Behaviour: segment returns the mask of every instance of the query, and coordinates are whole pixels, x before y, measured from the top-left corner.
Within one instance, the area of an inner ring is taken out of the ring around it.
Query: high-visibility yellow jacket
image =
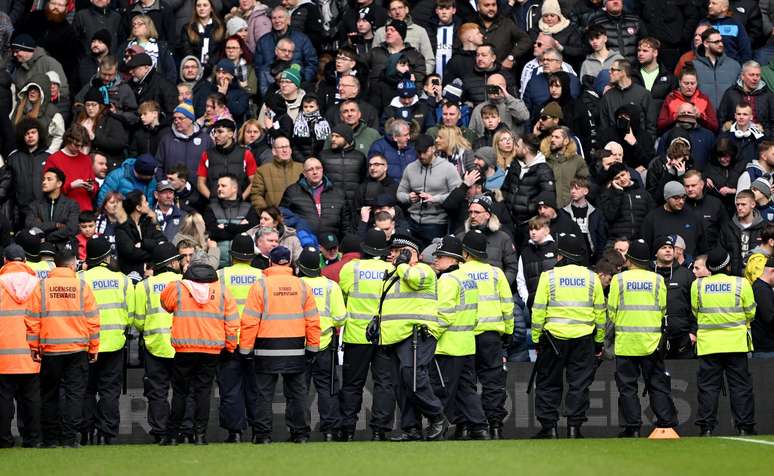
[[[347,313],[342,342],[353,344],[369,344],[366,335],[366,329],[370,321],[378,312],[379,301],[385,283],[384,279],[386,275],[392,271],[393,267],[390,263],[378,258],[371,259],[357,259],[349,262],[341,268],[339,284],[345,299]]]
[[[171,331],[173,319],[172,313],[166,311],[161,305],[161,293],[169,283],[179,280],[181,275],[168,271],[148,278],[139,283],[135,289],[135,317],[132,324],[142,335],[146,350],[157,358],[174,358],[175,350],[171,343]]]
[[[662,334],[662,323],[666,310],[666,287],[663,277],[653,272],[641,269],[633,269],[616,275],[611,281],[607,304],[608,317],[615,326],[615,354],[623,356],[645,356],[653,354],[656,350]]]
[[[755,318],[756,305],[751,285],[745,278],[718,274],[695,280],[691,288],[691,305],[698,324],[697,341],[697,355],[752,351],[752,341],[748,333],[751,321]]]
[[[507,278],[501,269],[483,262],[472,259],[462,265],[469,278],[476,282],[478,293],[478,320],[475,332],[477,335],[487,331],[495,331],[501,334],[512,334],[514,329],[513,314],[513,298]]]
[[[120,350],[124,347],[126,338],[125,333],[134,318],[135,301],[134,294],[134,285],[128,277],[122,273],[113,271],[102,265],[77,273],[92,288],[100,317],[100,345],[99,352],[111,352]]]
[[[455,356],[461,356],[474,355],[476,351],[475,330],[478,319],[478,289],[475,281],[469,277],[463,262],[458,269],[441,275],[437,280],[438,298],[438,311],[439,323],[443,332],[438,341],[435,354]]]
[[[346,316],[346,308],[340,287],[337,283],[323,276],[317,277],[302,277],[301,280],[305,282],[311,288],[320,316],[320,350],[327,349],[332,340],[334,328],[339,328],[344,324]]]
[[[380,345],[391,345],[402,341],[412,335],[414,325],[426,326],[432,335],[437,339],[442,332],[438,322],[436,287],[436,276],[431,267],[423,263],[418,263],[412,266],[404,263],[398,266],[396,272],[398,280],[388,291],[382,307],[380,334]]]

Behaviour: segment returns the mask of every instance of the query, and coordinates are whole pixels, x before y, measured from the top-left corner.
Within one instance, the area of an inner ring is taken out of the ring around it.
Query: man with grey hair
[[[552,48],[547,48],[543,53],[540,63],[543,70],[542,72],[534,74],[527,84],[522,97],[523,101],[534,117],[542,107],[545,104],[551,99],[549,92],[549,75],[566,76],[568,79],[570,96],[575,99],[580,95],[581,89],[578,77],[573,73],[568,73],[562,70],[563,60],[563,55],[559,50]],[[561,84],[566,84],[563,80]]]
[[[387,160],[388,166],[388,175],[395,180],[399,182],[407,165],[417,159],[417,155],[411,138],[409,123],[401,119],[390,119],[385,124],[385,136],[373,143],[369,151],[368,156],[381,155]]]
[[[254,64],[257,70],[270,69],[276,58],[275,48],[281,38],[289,38],[294,44],[291,61],[292,63],[301,65],[302,71],[302,81],[311,81],[317,73],[318,57],[314,46],[307,35],[290,27],[290,15],[285,8],[278,6],[271,10],[272,30],[259,38],[255,51]]]
[[[337,96],[335,104],[331,104],[325,112],[325,117],[331,125],[336,125],[342,122],[347,122],[341,118],[341,107],[344,102],[348,100],[353,100],[357,102],[357,106],[362,120],[367,126],[375,129],[379,129],[379,114],[375,107],[368,102],[360,98],[361,84],[357,77],[353,75],[347,74],[342,76],[339,80],[337,88]],[[352,124],[349,125],[355,128]]]
[[[734,121],[736,106],[743,101],[751,104],[753,113],[752,123],[765,132],[768,137],[774,133],[774,95],[761,78],[761,67],[759,63],[751,60],[744,63],[737,82],[725,91],[718,108],[718,117],[721,124]]]
[[[540,32],[533,44],[533,59],[526,63],[522,70],[520,78],[520,84],[519,97],[523,98],[527,85],[534,75],[544,72],[542,62],[542,58],[545,51],[549,49],[556,50],[557,43],[550,34]],[[563,61],[561,64],[561,70],[572,74],[576,74],[571,65]]]
[[[256,232],[254,236],[256,253],[251,263],[252,267],[264,270],[270,266],[270,260],[269,255],[271,250],[279,246],[279,234],[277,229],[272,227],[260,227]]]

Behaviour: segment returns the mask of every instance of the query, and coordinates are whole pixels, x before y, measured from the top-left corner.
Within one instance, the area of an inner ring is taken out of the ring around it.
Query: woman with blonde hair
[[[455,166],[461,178],[468,171],[474,168],[474,158],[470,143],[463,135],[459,127],[442,125],[438,129],[437,135],[435,141],[436,155],[446,159]]]
[[[47,152],[52,154],[58,151],[62,146],[63,136],[65,132],[65,123],[64,118],[55,105],[51,104],[50,97],[51,84],[49,78],[44,74],[36,74],[18,91],[18,98],[15,111],[11,115],[14,127],[25,119],[33,119],[38,121],[47,133],[49,140]]]
[[[256,119],[247,119],[238,131],[238,143],[249,150],[259,165],[272,161],[271,149],[267,140],[269,134],[265,134],[260,122]]]
[[[165,41],[159,40],[159,34],[153,20],[150,16],[143,14],[132,16],[130,22],[131,32],[127,43],[123,49],[125,52],[135,45],[141,47],[151,58],[153,66],[167,79],[175,83],[177,82],[177,73],[173,56]]]
[[[506,129],[502,129],[495,133],[493,139],[493,144],[495,151],[497,166],[501,169],[507,171],[510,164],[514,159],[516,155],[515,138],[512,132]]]
[[[220,258],[220,251],[216,242],[210,239],[207,233],[205,223],[201,214],[195,212],[191,212],[182,218],[179,230],[173,239],[173,244],[177,245],[180,241],[185,240],[193,242],[196,246],[196,250],[200,250],[206,252],[208,256],[208,262],[214,269],[218,269]]]
[[[211,0],[195,0],[191,20],[183,27],[180,37],[180,57],[195,56],[205,68],[207,74],[218,59],[217,52],[221,51],[224,42],[226,30],[223,20],[219,17]]]

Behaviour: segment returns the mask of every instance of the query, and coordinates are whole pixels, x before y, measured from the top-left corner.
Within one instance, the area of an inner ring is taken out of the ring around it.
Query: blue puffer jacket
[[[156,179],[155,177],[148,182],[142,182],[138,180],[134,173],[135,158],[125,160],[121,166],[109,173],[99,191],[97,201],[97,207],[101,208],[107,194],[114,191],[118,192],[125,196],[130,192],[134,190],[139,190],[145,195],[151,208],[155,205],[155,200],[153,192],[156,190]]]
[[[398,182],[402,179],[403,172],[407,165],[417,159],[416,151],[413,144],[409,143],[408,147],[402,151],[398,149],[393,139],[388,134],[380,139],[374,142],[369,150],[368,156],[369,158],[375,155],[383,155],[387,161],[388,167],[387,175]]]
[[[317,75],[318,59],[316,51],[311,41],[307,35],[299,31],[289,28],[287,35],[293,42],[295,47],[292,59],[292,63],[298,64],[302,69],[302,81],[310,81]],[[280,36],[273,30],[265,34],[258,40],[254,54],[254,65],[258,76],[260,79],[262,70],[268,71],[275,59],[275,50],[276,44]]]

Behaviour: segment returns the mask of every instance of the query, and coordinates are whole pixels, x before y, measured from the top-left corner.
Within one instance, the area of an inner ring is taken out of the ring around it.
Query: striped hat
[[[196,119],[193,106],[191,100],[187,100],[177,105],[179,106],[174,109],[173,113],[177,113],[181,114],[192,121],[195,121]]]
[[[289,68],[283,71],[281,77],[282,80],[288,80],[294,83],[296,87],[300,87],[302,79],[301,78],[301,67],[297,64],[292,64]]]

